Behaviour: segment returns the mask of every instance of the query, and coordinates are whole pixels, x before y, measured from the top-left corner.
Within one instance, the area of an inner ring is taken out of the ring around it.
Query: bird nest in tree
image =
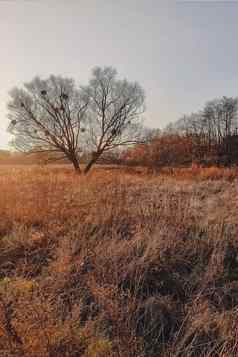
[[[42,96],[46,96],[47,95],[47,91],[45,90],[41,90],[41,94]]]
[[[81,128],[81,132],[83,133],[87,130],[85,128]]]
[[[11,122],[11,125],[14,126],[15,126],[17,122],[14,118]]]
[[[117,134],[117,130],[116,129],[112,129],[111,133],[112,135],[116,135]]]
[[[66,100],[70,99],[69,98],[68,94],[64,93],[62,93],[61,96],[62,99]]]

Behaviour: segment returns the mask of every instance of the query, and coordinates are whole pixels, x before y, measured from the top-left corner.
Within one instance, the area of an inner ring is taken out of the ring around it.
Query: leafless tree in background
[[[221,153],[225,155],[229,154],[230,149],[229,145],[230,139],[232,136],[237,134],[238,121],[238,117],[237,113],[238,109],[238,99],[236,98],[223,97],[206,103],[203,113],[204,113],[204,125],[208,142],[210,143],[214,142],[217,148]]]
[[[196,113],[186,115],[175,123],[170,126],[173,132],[176,132],[190,138],[193,142],[192,151],[192,159],[197,160],[212,160],[218,163],[230,164],[228,162],[237,162],[238,138],[237,134],[238,124],[238,98],[222,97],[210,101],[206,103],[203,109]]]
[[[8,105],[10,122],[9,131],[14,135],[13,146],[25,152],[45,152],[58,154],[57,159],[66,158],[73,163],[74,169],[80,172],[80,154],[90,153],[88,162],[84,171],[86,174],[104,152],[123,146],[137,143],[142,141],[142,128],[139,117],[144,112],[144,92],[138,83],[131,83],[126,80],[118,80],[116,70],[108,66],[102,69],[97,67],[92,71],[92,78],[86,87],[76,87],[74,80],[57,76],[51,76],[44,81],[37,77],[30,82],[24,85],[24,89],[14,88],[10,93],[11,99]]]

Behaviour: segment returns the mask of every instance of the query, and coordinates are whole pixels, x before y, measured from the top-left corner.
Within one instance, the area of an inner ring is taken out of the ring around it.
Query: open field
[[[160,175],[151,174],[142,169],[99,167],[87,176],[79,176],[69,167],[17,167],[1,166],[0,171],[0,344],[1,356],[51,357],[56,356],[81,357],[173,357],[212,356],[229,357],[238,355],[238,337],[237,333],[238,311],[238,176],[236,169],[185,169],[163,170]]]

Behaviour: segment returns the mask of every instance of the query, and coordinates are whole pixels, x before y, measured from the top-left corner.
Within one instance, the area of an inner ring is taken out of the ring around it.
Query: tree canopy
[[[93,69],[91,78],[86,86],[76,85],[74,79],[51,75],[48,79],[34,78],[30,83],[25,83],[23,88],[14,88],[10,93],[11,99],[8,104],[9,116],[9,131],[14,135],[13,144],[15,148],[25,152],[46,152],[57,153],[57,159],[66,158],[71,161],[77,171],[81,171],[80,164],[80,157],[85,153],[89,153],[90,158],[84,170],[86,174],[104,152],[123,146],[137,143],[142,141],[143,132],[140,117],[144,110],[145,97],[143,89],[137,82],[130,82],[125,79],[118,79],[116,70],[110,67],[101,68],[97,67]]]

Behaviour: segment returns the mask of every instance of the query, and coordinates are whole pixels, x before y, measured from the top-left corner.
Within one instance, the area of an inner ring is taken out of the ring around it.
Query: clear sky
[[[238,2],[204,1],[116,0],[0,0],[0,63],[1,67],[0,90],[0,148],[6,148],[9,138],[6,132],[6,103],[9,90],[14,86],[29,81],[36,75],[45,77],[52,73],[75,77],[78,83],[85,84],[90,76],[90,70],[96,65],[102,66],[109,65],[116,67],[120,75],[131,80],[136,80],[144,87],[147,97],[146,124],[152,127],[164,127],[168,122],[176,120],[185,113],[198,110],[204,102],[218,96],[238,96]]]

